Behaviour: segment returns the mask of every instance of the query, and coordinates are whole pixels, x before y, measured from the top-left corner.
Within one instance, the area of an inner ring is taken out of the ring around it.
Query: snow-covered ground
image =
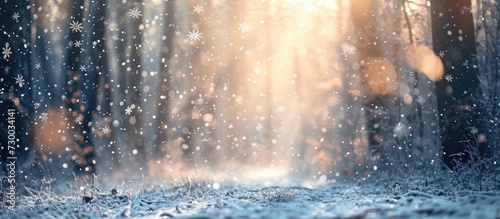
[[[100,218],[104,217],[119,218],[129,217],[134,218],[293,218],[482,218],[500,218],[500,194],[492,192],[469,192],[451,195],[441,192],[425,192],[417,190],[405,189],[399,186],[385,186],[372,183],[363,184],[353,183],[330,183],[314,186],[291,186],[285,187],[233,184],[235,183],[216,183],[205,181],[186,181],[174,185],[160,184],[143,184],[141,189],[133,189],[138,186],[123,185],[116,189],[92,189],[88,187],[83,190],[74,188],[63,194],[56,195],[52,193],[36,192],[31,196],[20,197],[20,204],[16,211],[8,210],[6,206],[0,206],[0,218]]]

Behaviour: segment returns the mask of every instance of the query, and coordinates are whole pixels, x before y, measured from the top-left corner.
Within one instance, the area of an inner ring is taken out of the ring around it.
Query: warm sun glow
[[[96,60],[79,61],[71,75],[70,100],[71,118],[65,119],[66,114],[50,109],[36,126],[45,133],[37,138],[37,143],[63,153],[70,141],[75,139],[90,150],[90,143],[100,145],[95,151],[99,156],[113,156],[114,161],[103,161],[99,168],[110,169],[118,159],[136,162],[148,161],[149,168],[143,175],[159,176],[158,172],[177,178],[184,174],[196,174],[214,177],[259,180],[295,173],[305,173],[317,178],[353,177],[356,173],[354,166],[369,158],[363,106],[371,97],[397,94],[401,88],[406,103],[413,103],[410,87],[404,85],[408,69],[396,57],[406,41],[393,42],[395,33],[404,35],[405,28],[397,27],[392,19],[373,21],[373,0],[311,0],[213,1],[206,3],[187,1],[155,1],[140,6],[129,5],[122,18],[116,14],[123,5],[110,5],[106,12],[115,15],[103,24],[106,28],[103,42],[74,37],[69,44],[79,50],[89,45],[103,48],[111,58],[106,59],[105,67],[91,67]],[[407,52],[409,66],[433,80],[439,80],[443,73],[443,64],[427,45],[413,45]],[[90,81],[101,89],[96,97],[86,94],[85,98],[97,99],[97,103],[89,104],[83,100],[82,84]],[[71,31],[74,35],[90,28],[84,20],[68,19],[68,26],[82,26]],[[88,78],[90,71],[106,69],[107,78],[95,82]],[[121,169],[135,169],[134,165],[122,164]],[[75,55],[88,56],[85,49]],[[420,31],[414,23],[415,37]],[[100,112],[93,114],[84,113],[93,110]],[[128,25],[121,27],[124,18]],[[416,10],[412,2],[409,9]],[[67,85],[59,84],[53,87],[63,87]]]
[[[320,10],[332,10],[336,9],[337,6],[334,1],[326,0],[305,0],[301,1],[292,1],[295,2],[302,2],[303,6],[303,10],[307,12],[317,13]]]
[[[398,84],[397,80],[397,73],[394,67],[389,61],[384,58],[380,57],[376,57],[374,58],[370,58],[363,68],[362,72],[364,77],[368,85],[371,90],[378,94],[388,94],[393,92],[396,88]]]
[[[440,58],[428,47],[424,45],[411,45],[406,55],[407,60],[409,65],[415,70],[426,75],[430,80],[437,81],[443,78],[444,71],[444,67],[442,62]]]
[[[0,189],[0,218],[358,218],[416,218],[471,217],[500,218],[500,183],[498,171],[499,146],[500,92],[500,41],[498,0],[457,0],[452,4],[445,0],[98,0],[73,1],[67,0],[3,1],[0,5],[0,168],[2,175]]]

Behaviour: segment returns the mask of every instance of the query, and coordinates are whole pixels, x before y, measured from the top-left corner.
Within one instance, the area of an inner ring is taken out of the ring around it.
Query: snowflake
[[[259,123],[258,123],[256,127],[256,131],[261,131],[263,129],[263,125]]]
[[[82,41],[80,41],[76,40],[74,44],[75,47],[80,47],[82,45]]]
[[[445,80],[449,82],[452,82],[453,81],[453,77],[449,74],[445,76]]]
[[[46,113],[42,113],[40,117],[38,117],[42,119],[42,121],[47,121],[48,117],[48,114]]]
[[[165,155],[166,159],[170,159],[171,157],[171,155],[169,154],[167,154]]]
[[[37,14],[34,14],[33,17],[35,20],[39,17],[38,16]]]
[[[16,83],[20,86],[18,87],[23,87],[24,83],[24,81],[23,76],[19,75],[17,75],[17,77],[15,79]]]
[[[444,51],[440,51],[438,54],[438,55],[440,58],[444,57],[445,53]]]
[[[175,35],[180,36],[181,36],[181,32],[179,31],[175,31]]]
[[[87,68],[85,65],[81,65],[80,67],[80,71],[83,72],[84,72],[88,69]]]
[[[230,129],[232,129],[234,127],[233,124],[229,124],[228,127]]]
[[[42,64],[38,63],[36,65],[35,63],[35,68],[38,69],[42,66],[40,65]]]
[[[262,73],[263,71],[260,65],[258,65],[253,68],[253,72],[258,75]]]
[[[131,114],[133,109],[135,109],[136,105],[135,107],[135,104],[133,104],[129,106],[125,109],[125,114],[128,115],[130,115]]]
[[[7,43],[6,42],[5,47],[1,48],[3,49],[2,53],[4,61],[5,59],[6,61],[9,57],[10,58],[11,53],[12,55],[11,48],[9,45],[9,43]]]
[[[249,32],[250,27],[251,28],[249,24],[245,22],[241,24],[240,23],[238,30],[239,30],[244,33],[247,32]]]
[[[70,23],[70,27],[73,33],[74,32],[82,32],[83,27],[82,24],[83,23],[75,22],[74,20]]]
[[[195,6],[194,5],[194,10],[193,11],[199,14],[200,13],[204,11],[203,6],[199,4]]]
[[[451,47],[448,52],[449,57],[451,61],[455,63],[456,62],[462,60],[463,57],[461,51],[456,47]]]
[[[109,133],[110,133],[110,128],[107,126],[106,126],[102,128],[102,133],[106,135]]]
[[[128,12],[131,17],[137,19],[141,16],[142,16],[141,11],[136,8],[132,8],[134,9],[130,9],[130,11]]]
[[[277,110],[279,113],[283,113],[285,110],[286,109],[285,106],[281,105],[280,104],[277,108]]]
[[[36,102],[34,104],[34,109],[38,109],[40,107],[40,103]]]
[[[81,120],[80,117],[77,117],[77,119],[76,117],[74,121],[78,124],[81,124]]]
[[[214,88],[213,84],[212,84],[209,89],[210,93],[213,93],[214,92]]]
[[[61,139],[62,142],[65,142],[67,140],[66,136],[62,136]]]
[[[119,39],[117,35],[113,35],[112,38],[114,41],[118,40]]]
[[[196,30],[194,30],[189,32],[188,33],[188,38],[191,40],[198,41],[202,38],[204,37],[202,36],[203,34]]]
[[[20,17],[19,13],[15,12],[13,16],[12,14],[13,21],[14,19],[17,23],[18,22]]]

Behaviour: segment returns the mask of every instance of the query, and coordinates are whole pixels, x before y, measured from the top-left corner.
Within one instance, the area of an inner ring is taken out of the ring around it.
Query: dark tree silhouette
[[[482,131],[476,116],[473,112],[475,105],[475,101],[480,90],[477,68],[476,69],[477,61],[475,58],[476,53],[474,25],[471,6],[471,0],[433,0],[431,6],[432,31],[433,35],[433,47],[435,52],[440,55],[443,61],[445,68],[444,78],[436,83],[436,89],[441,129],[441,138],[443,150],[443,160],[445,164],[452,165],[452,159],[458,159],[462,160],[468,156],[463,156],[466,151],[467,144],[472,143],[464,141],[474,139],[474,135],[481,134]]]
[[[30,12],[26,9],[30,2],[24,1],[4,4],[0,7],[0,30],[2,30],[0,37],[2,52],[4,52],[3,48],[11,48],[0,57],[0,151],[0,162],[2,175],[6,176],[8,157],[17,157],[16,162],[16,169],[17,173],[16,177],[17,183],[21,180],[31,180],[31,176],[21,177],[19,172],[34,167],[30,161],[29,152],[31,148],[30,140],[28,135],[30,126],[29,122],[33,114],[33,109],[32,96],[30,92],[31,78],[30,65],[31,49],[27,40],[30,40],[31,30],[29,27],[31,20]],[[11,138],[13,127],[15,128],[15,146],[8,142]],[[9,150],[8,146],[14,146],[15,154],[9,154]],[[16,11],[20,18],[14,19],[12,11]],[[33,175],[37,175],[38,171],[33,171]],[[19,8],[24,10],[15,10]]]

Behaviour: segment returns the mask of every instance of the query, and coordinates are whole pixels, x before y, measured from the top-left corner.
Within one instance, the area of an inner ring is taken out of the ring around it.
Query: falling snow
[[[10,48],[9,43],[6,43],[4,47],[3,46],[2,51],[3,59],[5,60],[9,59],[11,54],[12,54],[11,47]]]
[[[240,24],[238,29],[242,32],[244,33],[249,32],[250,28],[251,28],[250,24],[249,24],[245,22],[245,23]]]
[[[24,80],[23,76],[19,75],[17,75],[15,79],[16,83],[17,85],[18,83],[18,86],[22,88],[24,84]]]
[[[47,121],[48,119],[48,113],[42,113],[39,118],[43,121]]]
[[[73,21],[70,23],[70,27],[73,33],[74,32],[82,32],[83,27],[81,22],[80,24],[78,21]]]
[[[500,218],[500,177],[498,169],[500,137],[499,68],[500,34],[496,25],[500,15],[494,0],[468,1],[460,8],[434,0],[391,1],[373,0],[374,7],[365,7],[366,1],[155,1],[98,1],[3,1],[0,31],[1,63],[0,68],[0,145],[0,167],[3,177],[0,194],[0,218],[376,218]]]
[[[202,36],[203,34],[196,30],[195,30],[188,32],[188,39],[195,41],[197,41],[202,40],[200,39],[204,37]]]
[[[262,73],[263,71],[261,66],[260,65],[256,65],[253,69],[253,73],[257,74],[258,75]]]
[[[110,128],[106,126],[107,127],[103,127],[101,131],[102,131],[102,133],[106,135],[110,133],[111,132]]]
[[[20,22],[19,21],[20,16],[18,12],[16,12],[12,15],[12,19],[16,21],[16,22]]]
[[[131,104],[133,105],[127,106],[127,108],[125,110],[125,114],[128,115],[130,115],[132,113],[133,109],[137,108],[136,107],[135,104]]]
[[[140,10],[136,8],[132,8],[134,9],[130,9],[130,11],[128,13],[132,18],[139,19],[142,15]]]
[[[81,65],[79,69],[80,69],[80,71],[84,72],[88,69],[87,68],[85,65]]]
[[[280,113],[284,113],[286,109],[286,107],[282,105],[280,105],[277,107],[277,111]]]
[[[448,82],[452,82],[453,81],[453,77],[449,74],[445,76],[445,80]]]
[[[438,54],[439,57],[442,58],[445,56],[445,52],[444,51],[440,51]]]
[[[258,131],[262,131],[263,129],[263,125],[260,123],[258,123],[255,128],[257,132]]]
[[[204,10],[202,5],[199,4],[195,6],[194,7],[193,11],[199,14],[200,12],[201,14]]]
[[[80,40],[76,40],[74,44],[75,47],[81,47],[82,43],[82,41]]]

